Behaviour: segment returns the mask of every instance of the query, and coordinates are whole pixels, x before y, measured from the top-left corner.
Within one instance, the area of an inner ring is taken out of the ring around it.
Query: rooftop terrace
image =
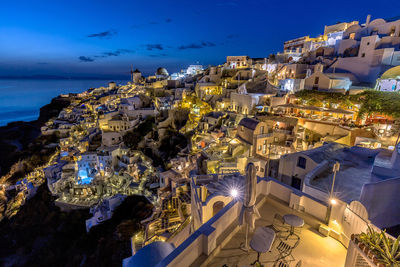
[[[308,195],[287,186],[273,179],[261,178],[257,184],[257,198],[256,205],[261,215],[256,221],[256,227],[275,225],[279,230],[270,252],[261,254],[260,261],[265,266],[273,266],[278,257],[277,247],[285,236],[282,231],[288,229],[288,225],[274,221],[275,215],[295,214],[304,220],[304,226],[295,230],[299,238],[299,245],[292,250],[293,260],[289,262],[289,266],[295,266],[300,260],[303,266],[343,266],[346,259],[347,247],[351,234],[365,231],[368,221],[352,211],[346,203],[338,200],[337,204],[333,206],[329,226],[324,226],[328,234],[327,236],[321,235],[318,230],[324,223],[328,209],[326,204]],[[221,210],[189,236],[185,238],[183,242],[177,245],[176,249],[161,261],[157,266],[249,266],[257,259],[257,254],[253,249],[246,253],[240,249],[240,244],[245,242],[245,227],[238,225],[238,219],[242,205],[240,201],[233,200],[224,206]],[[283,242],[293,245],[296,241],[294,236]],[[203,209],[207,209],[212,204],[203,203]],[[249,239],[250,241],[256,229],[250,231]]]
[[[298,213],[306,222],[300,232],[296,231],[300,238],[299,245],[293,250],[292,255],[296,260],[289,262],[289,266],[294,266],[301,260],[302,266],[331,267],[344,266],[346,255],[346,248],[336,240],[331,237],[325,237],[318,233],[310,224],[315,224],[316,220],[310,216],[300,214],[284,205],[275,199],[268,197],[265,201],[260,202],[259,210],[261,217],[256,222],[256,228],[273,224],[275,214],[285,215],[291,213]],[[257,259],[257,253],[252,249],[248,253],[240,249],[240,245],[245,242],[245,227],[241,227],[229,240],[224,241],[219,251],[204,261],[201,265],[213,267],[219,267],[225,264],[230,267],[233,266],[248,266]],[[283,234],[278,234],[272,246],[272,252],[262,253],[259,259],[264,266],[273,266],[279,255],[277,247],[281,240],[292,246],[296,241],[296,237],[291,237],[286,241]],[[286,230],[287,226],[275,222],[274,225],[278,225],[279,229]],[[249,241],[253,237],[254,230],[249,233]]]

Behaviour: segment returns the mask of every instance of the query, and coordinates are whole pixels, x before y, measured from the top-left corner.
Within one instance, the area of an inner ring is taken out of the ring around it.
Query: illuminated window
[[[395,34],[395,27],[394,25],[391,29],[389,36],[390,34],[390,36],[394,36]]]
[[[355,37],[355,33],[351,33],[349,36],[349,39],[353,39],[354,41]]]

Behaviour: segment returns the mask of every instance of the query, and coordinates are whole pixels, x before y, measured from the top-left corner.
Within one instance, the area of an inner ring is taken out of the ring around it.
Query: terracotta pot
[[[365,246],[363,250],[364,254],[367,255],[368,255],[368,254],[370,250],[368,246]]]
[[[372,259],[373,263],[376,265],[378,265],[379,261],[379,260],[375,254]]]
[[[361,242],[358,244],[358,245],[361,250],[363,250],[365,246],[365,244]]]
[[[383,263],[379,263],[378,262],[377,267],[388,267]]]

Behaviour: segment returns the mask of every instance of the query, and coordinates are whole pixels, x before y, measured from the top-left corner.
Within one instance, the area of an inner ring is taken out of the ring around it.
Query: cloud
[[[134,29],[145,28],[147,26],[163,24],[164,22],[167,23],[171,23],[172,21],[172,19],[171,18],[167,18],[163,21],[152,21],[140,24],[132,25],[131,28]]]
[[[101,57],[119,56],[122,54],[134,53],[135,52],[134,50],[124,49],[117,49],[117,50],[109,52],[104,52]]]
[[[215,43],[207,41],[203,41],[199,43],[193,43],[186,45],[182,45],[178,47],[179,50],[194,49],[199,49],[207,47],[215,47],[216,45]]]
[[[134,50],[126,49],[118,49],[114,51],[103,52],[101,55],[96,55],[93,57],[98,58],[103,58],[115,56],[119,56],[123,54],[131,54],[136,52]]]
[[[167,54],[161,53],[159,54],[151,54],[148,56],[153,57],[163,57],[167,56]]]
[[[113,36],[117,34],[118,33],[114,30],[110,30],[108,31],[101,32],[99,33],[95,33],[87,35],[88,38],[94,38],[105,39],[109,39]]]
[[[84,56],[80,56],[79,59],[81,62],[92,62],[95,60],[92,58]]]
[[[234,39],[239,37],[239,35],[237,34],[229,34],[228,36],[227,34],[227,39]]]
[[[151,51],[154,50],[162,50],[164,49],[162,45],[160,44],[146,44],[145,46],[147,50]]]

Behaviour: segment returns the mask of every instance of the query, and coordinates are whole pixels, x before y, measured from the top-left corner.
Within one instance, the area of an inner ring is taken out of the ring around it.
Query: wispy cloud
[[[109,39],[113,37],[113,36],[117,34],[117,31],[113,30],[109,30],[107,31],[96,33],[90,34],[86,36],[89,38],[94,38],[105,39]]]
[[[104,52],[100,55],[96,55],[93,57],[97,58],[101,58],[112,57],[114,56],[115,57],[119,56],[123,54],[132,54],[136,52],[134,50],[126,49],[118,49],[114,51],[110,51]]]
[[[160,44],[146,44],[145,46],[148,51],[157,50],[162,50],[164,49],[162,45]]]
[[[186,45],[182,45],[178,47],[179,50],[194,49],[199,49],[207,47],[215,47],[216,45],[215,43],[207,41],[203,41],[198,43],[193,43]]]
[[[229,36],[228,34],[226,38],[229,39],[234,39],[239,37],[239,35],[237,34],[229,34]]]
[[[151,54],[148,56],[152,57],[156,57],[154,58],[161,57],[166,57],[167,55],[168,54],[161,53],[159,54]]]
[[[170,18],[166,18],[165,20],[157,21],[152,21],[144,23],[132,25],[131,28],[135,29],[144,28],[147,26],[156,25],[160,25],[164,23],[171,23],[172,21],[172,19]]]
[[[80,56],[79,58],[80,62],[92,62],[95,60],[92,58],[84,56]]]

